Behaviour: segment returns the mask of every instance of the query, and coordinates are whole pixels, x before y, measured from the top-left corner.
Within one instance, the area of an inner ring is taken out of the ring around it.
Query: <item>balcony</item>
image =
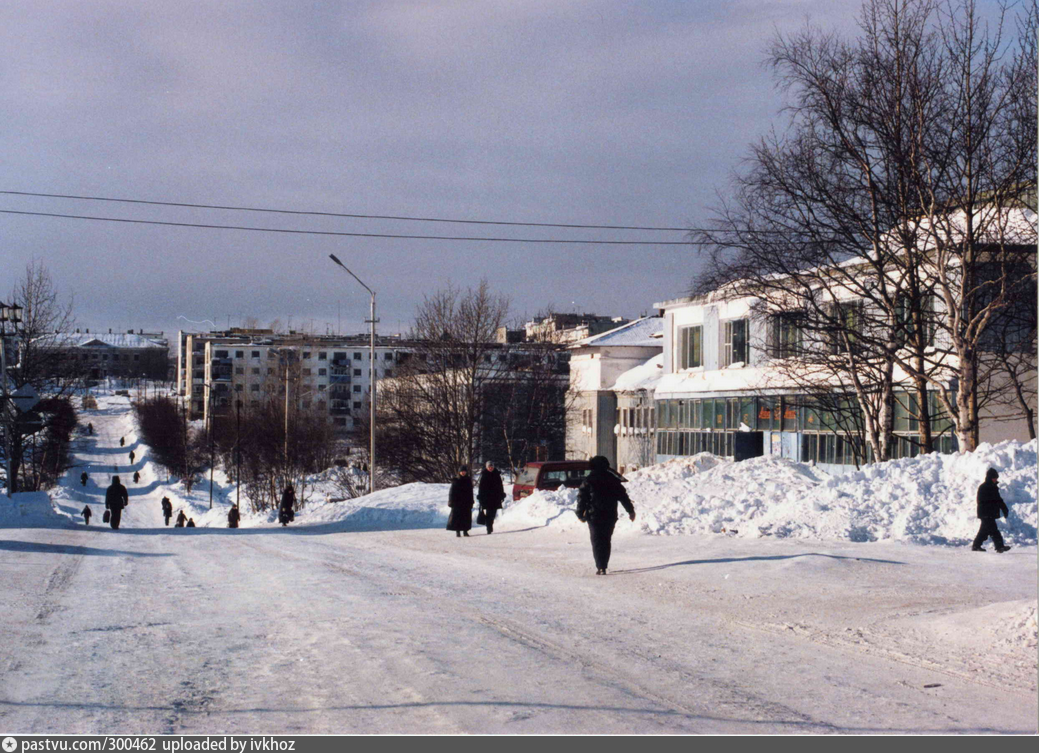
[[[333,415],[350,415],[350,403],[346,400],[331,400],[329,404],[329,413]]]

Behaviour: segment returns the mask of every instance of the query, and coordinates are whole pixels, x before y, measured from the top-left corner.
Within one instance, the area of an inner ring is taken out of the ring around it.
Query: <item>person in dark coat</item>
[[[237,505],[232,505],[228,513],[228,528],[239,528],[240,514]]]
[[[997,552],[1002,553],[1010,549],[1004,542],[997,525],[997,521],[1001,514],[1004,518],[1008,517],[1008,508],[1002,499],[998,489],[998,471],[991,467],[987,472],[985,481],[979,487],[977,491],[977,516],[981,521],[978,533],[972,545],[972,551],[986,551],[981,545],[991,536]]]
[[[161,507],[166,526],[168,526],[173,513],[171,502],[168,497],[164,496],[161,501]]]
[[[284,488],[279,507],[279,514],[284,513],[290,523],[294,520],[294,508],[296,499],[293,486],[290,484]]]
[[[93,428],[92,423],[88,423],[87,427],[88,435],[93,435]]]
[[[635,511],[618,475],[611,471],[608,459],[603,456],[594,456],[590,461],[591,471],[579,488],[576,513],[578,518],[588,524],[594,558],[598,575],[606,575],[612,547],[612,537],[618,517],[617,504],[622,504],[631,521],[635,521]]]
[[[481,512],[485,519],[485,523],[488,535],[493,533],[493,524],[497,513],[501,508],[506,495],[505,494],[500,472],[496,470],[493,461],[487,461],[484,470],[481,474],[478,488],[477,497]]]
[[[84,517],[86,526],[90,524],[90,519],[92,515],[92,512],[89,506],[90,505],[86,505],[81,513]]]
[[[120,445],[121,447],[124,446],[125,442],[125,437],[121,437],[120,440]]]
[[[139,471],[135,471],[134,474],[133,479],[135,483],[139,483],[140,479],[140,475]]]
[[[135,453],[134,451],[130,451],[129,456],[129,458],[131,465],[134,463],[135,457]]]
[[[452,481],[449,494],[449,506],[451,510],[447,523],[446,530],[456,531],[456,537],[469,536],[469,531],[472,526],[472,510],[474,502],[473,493],[473,486],[468,467],[463,466],[459,470],[458,476]]]
[[[118,476],[114,476],[111,484],[106,491],[106,499],[105,506],[110,512],[110,524],[112,529],[118,529],[120,524],[122,509],[128,505],[128,494],[126,488],[122,485]]]
[[[189,518],[188,523],[187,521],[186,527],[196,527],[195,523],[193,519],[194,518]]]
[[[82,486],[86,486],[88,479],[88,475],[85,471],[81,473],[81,477],[80,478]]]
[[[188,519],[183,510],[178,512],[178,516],[175,523],[175,527],[184,527]]]

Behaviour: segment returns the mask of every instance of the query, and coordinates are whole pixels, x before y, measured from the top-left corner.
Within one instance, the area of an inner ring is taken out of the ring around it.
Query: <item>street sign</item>
[[[19,411],[24,412],[31,410],[40,400],[39,396],[30,384],[26,384],[11,394],[11,400],[15,406]]]

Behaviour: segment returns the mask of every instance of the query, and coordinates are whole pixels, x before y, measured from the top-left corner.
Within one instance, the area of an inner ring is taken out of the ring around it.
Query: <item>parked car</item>
[[[519,471],[514,482],[512,495],[513,501],[517,501],[540,489],[555,490],[561,487],[578,488],[591,469],[588,460],[576,460],[574,461],[541,461],[529,463]]]

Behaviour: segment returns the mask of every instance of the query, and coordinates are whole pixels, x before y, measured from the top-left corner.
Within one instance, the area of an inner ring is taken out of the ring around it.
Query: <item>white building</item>
[[[568,459],[584,459],[599,455],[607,457],[615,468],[630,469],[654,462],[653,439],[653,392],[655,384],[662,374],[663,322],[662,317],[646,317],[623,325],[602,334],[587,338],[571,346],[570,372],[571,402],[568,412],[566,454]]]

